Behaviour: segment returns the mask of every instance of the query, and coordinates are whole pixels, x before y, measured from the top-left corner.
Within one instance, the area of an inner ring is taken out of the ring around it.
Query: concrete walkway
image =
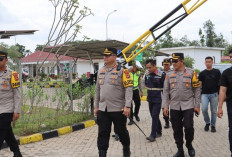
[[[28,144],[20,146],[22,153],[24,157],[98,157],[97,142],[97,136],[98,128],[95,124],[95,126],[88,128],[82,130],[58,137],[46,140],[39,142]],[[226,108],[224,104],[224,115],[222,119],[217,119],[216,133],[206,132],[204,130],[205,125],[202,114],[198,118],[194,116],[195,124],[195,138],[193,144],[196,151],[196,157],[230,157],[229,145],[228,140],[228,126]],[[131,157],[172,157],[177,150],[173,137],[173,133],[172,128],[167,129],[163,129],[163,136],[152,143],[146,140],[144,136],[135,125],[129,126],[128,127],[131,139]],[[141,121],[137,123],[144,131],[148,135],[150,134],[151,124],[151,118],[148,110],[148,106],[147,102],[142,102],[140,113],[140,117]],[[110,143],[110,147],[107,156],[110,157],[122,157],[122,147],[120,142],[116,141],[111,136]],[[7,149],[0,150],[0,157],[8,157],[13,156],[8,147]],[[163,126],[164,121],[162,118],[162,114],[160,114],[161,122]],[[186,157],[188,157],[187,150],[184,146]]]

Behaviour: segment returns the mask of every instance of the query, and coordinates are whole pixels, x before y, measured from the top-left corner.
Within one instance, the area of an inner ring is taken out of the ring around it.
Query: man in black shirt
[[[222,76],[220,82],[220,86],[219,101],[218,112],[218,116],[220,119],[223,115],[223,111],[222,109],[223,103],[226,97],[227,110],[229,125],[229,141],[230,145],[231,157],[232,157],[232,67],[231,67],[222,72]],[[231,64],[232,62],[232,48],[229,53],[230,59]]]
[[[209,130],[209,126],[211,125],[211,132],[216,132],[216,127],[215,129],[216,123],[217,113],[218,97],[219,87],[219,83],[221,75],[220,71],[217,69],[212,68],[213,60],[213,58],[211,57],[206,57],[205,60],[206,69],[199,74],[199,80],[202,87],[202,93],[201,97],[202,109],[203,116],[206,124],[204,130],[207,131]],[[208,105],[210,102],[211,116],[211,122],[208,112]]]

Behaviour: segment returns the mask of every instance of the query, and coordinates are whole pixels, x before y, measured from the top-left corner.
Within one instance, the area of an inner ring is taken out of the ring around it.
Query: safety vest
[[[133,90],[139,89],[138,88],[139,83],[139,79],[141,72],[139,71],[135,73],[130,72],[130,75],[133,81]]]

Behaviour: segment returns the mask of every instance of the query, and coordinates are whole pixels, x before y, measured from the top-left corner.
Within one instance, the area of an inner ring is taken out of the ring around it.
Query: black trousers
[[[97,143],[99,151],[100,150],[108,150],[109,144],[109,142],[111,130],[112,121],[114,125],[114,127],[117,131],[117,135],[118,134],[120,138],[120,142],[121,142],[123,146],[129,146],[130,144],[130,140],[129,133],[126,127],[127,118],[121,113],[123,112],[108,112],[98,111],[97,122],[99,127],[98,128],[98,138]]]
[[[139,93],[139,90],[137,89],[135,90],[133,90],[133,100],[135,104],[135,109],[133,113],[133,102],[131,105],[131,113],[130,117],[133,119],[134,114],[136,116],[138,116],[139,110],[141,105],[141,101]]]
[[[161,109],[161,103],[159,103],[149,102],[149,109],[152,120],[151,134],[149,135],[155,138],[157,133],[162,134],[162,128],[161,123],[159,117],[159,116]]]
[[[4,141],[5,140],[8,145],[9,146],[11,151],[14,152],[19,152],[19,147],[12,130],[11,123],[13,117],[13,113],[4,113],[0,114],[0,150]]]
[[[194,137],[193,118],[194,113],[194,109],[183,110],[172,110],[171,108],[170,112],[172,124],[172,127],[174,132],[174,136],[175,142],[178,148],[181,148],[183,145],[183,127],[184,127],[186,143],[187,148],[190,144],[192,144]]]

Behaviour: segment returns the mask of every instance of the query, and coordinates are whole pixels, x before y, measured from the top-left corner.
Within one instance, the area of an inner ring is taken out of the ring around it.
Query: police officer
[[[116,62],[117,53],[117,49],[113,48],[106,48],[104,52],[104,58],[105,66],[98,71],[98,76],[96,86],[96,90],[94,104],[95,110],[94,108],[94,113],[97,117],[98,129],[98,138],[97,143],[100,157],[106,157],[108,146],[109,148],[109,141],[111,130],[111,126],[113,121],[114,126],[118,133],[120,138],[120,142],[122,143],[123,147],[123,157],[130,157],[130,140],[129,133],[126,127],[126,123],[127,119],[130,115],[132,96],[133,83],[129,73],[128,69],[125,69],[118,64],[118,66]]]
[[[165,58],[162,63],[163,68],[165,73],[165,75],[170,71],[171,63],[171,59],[169,58]],[[163,119],[165,120],[165,124],[164,128],[166,129],[170,127],[169,122],[169,113],[168,116],[163,115]]]
[[[178,150],[174,157],[184,157],[183,144],[183,127],[185,128],[185,132],[186,146],[187,147],[189,156],[191,157],[195,156],[195,151],[192,145],[192,142],[194,138],[193,118],[194,110],[199,116],[200,110],[200,84],[197,78],[197,74],[191,69],[185,67],[184,62],[184,53],[172,53],[172,62],[174,69],[167,73],[165,80],[163,92],[162,102],[162,106],[164,115],[168,116],[168,108],[170,104],[170,114],[172,123],[172,127],[174,132],[174,137]]]
[[[138,115],[141,104],[141,102],[140,95],[142,98],[143,94],[142,84],[141,77],[142,79],[141,74],[140,68],[141,70],[142,66],[139,61],[135,61],[134,65],[133,66],[130,70],[130,75],[133,81],[133,98],[135,105],[135,109],[133,113],[133,103],[131,106],[131,114],[130,119],[131,117],[130,123],[129,121],[128,125],[132,125],[133,123],[132,118],[133,120],[133,115],[137,121],[140,121],[140,119]]]
[[[14,153],[14,157],[22,157],[19,147],[12,130],[11,123],[13,119],[14,123],[19,117],[20,113],[20,102],[21,98],[20,89],[17,87],[20,87],[18,74],[5,66],[8,60],[7,57],[8,54],[6,52],[0,51],[0,150],[4,141],[4,139],[9,146],[10,150]]]
[[[161,108],[161,100],[162,102],[161,96],[161,92],[163,89],[163,85],[165,77],[165,73],[164,73],[156,68],[156,61],[150,59],[146,61],[146,67],[149,73],[150,74],[146,74],[145,79],[145,86],[147,87],[148,93],[147,100],[149,104],[149,109],[152,119],[152,124],[151,133],[149,137],[146,139],[152,142],[155,141],[156,138],[162,136],[162,130],[161,123],[159,117],[160,112]]]

